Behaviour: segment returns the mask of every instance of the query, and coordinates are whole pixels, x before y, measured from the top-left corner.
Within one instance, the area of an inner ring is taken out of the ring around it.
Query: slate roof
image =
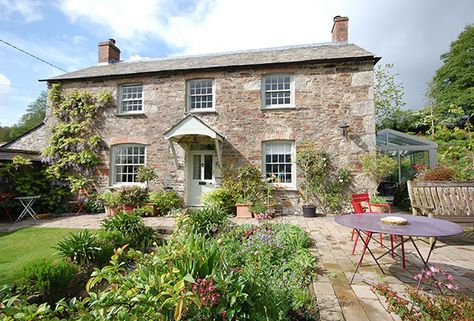
[[[357,59],[378,60],[372,53],[353,44],[343,43],[324,43],[318,44],[242,51],[191,56],[173,57],[133,62],[122,61],[118,63],[105,65],[99,65],[75,71],[40,81],[57,81],[81,79],[100,77],[108,77],[132,75],[147,73],[207,69],[250,66],[311,62],[321,62],[329,60],[348,60]]]

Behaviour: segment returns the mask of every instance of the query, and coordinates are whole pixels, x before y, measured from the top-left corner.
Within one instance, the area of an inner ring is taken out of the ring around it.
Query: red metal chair
[[[373,206],[387,207],[387,213],[391,213],[391,209],[390,205],[386,204],[371,204],[369,195],[366,193],[362,194],[352,194],[351,201],[355,214],[375,213],[372,209]],[[352,251],[352,255],[354,255],[357,246],[359,235],[356,233],[356,237]],[[404,269],[405,267],[405,263],[404,248],[403,239],[402,242],[402,263]],[[394,236],[390,234],[390,239],[392,251],[392,257],[394,256],[393,249],[393,244]],[[369,235],[367,233],[366,239],[364,243],[363,252],[365,251],[366,243],[367,245]],[[380,244],[383,248],[383,236],[380,232]],[[353,240],[355,229],[353,229],[352,233],[351,240]]]

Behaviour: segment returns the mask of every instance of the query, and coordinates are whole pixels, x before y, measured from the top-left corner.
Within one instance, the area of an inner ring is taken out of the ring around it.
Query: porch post
[[[222,169],[222,152],[220,144],[218,139],[216,137],[215,139],[215,143],[217,155],[218,160],[219,168]]]
[[[175,150],[173,141],[170,138],[169,140],[169,146],[172,153],[175,164],[177,169],[181,169],[181,167],[178,161],[176,152]]]

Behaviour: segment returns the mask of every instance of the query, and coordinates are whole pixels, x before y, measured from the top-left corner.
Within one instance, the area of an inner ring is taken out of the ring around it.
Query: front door
[[[201,202],[200,198],[202,194],[213,190],[215,185],[214,176],[214,151],[191,151],[189,156],[188,177],[188,206],[200,206]]]

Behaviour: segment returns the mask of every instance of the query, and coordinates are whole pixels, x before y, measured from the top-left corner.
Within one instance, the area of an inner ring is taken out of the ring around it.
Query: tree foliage
[[[430,94],[434,101],[437,112],[445,119],[453,118],[457,121],[461,121],[473,118],[474,112],[474,25],[468,25],[455,41],[451,42],[450,51],[440,55],[444,65],[438,69],[434,77],[431,89]],[[462,113],[453,113],[453,108],[461,108]]]
[[[22,135],[29,130],[42,123],[45,117],[46,109],[47,94],[44,90],[34,101],[29,104],[26,110],[26,113],[22,115],[20,119],[17,123],[10,127],[0,127],[0,141],[9,141],[14,139]]]
[[[385,64],[384,66],[378,65],[375,69],[375,78],[374,89],[376,125],[377,129],[383,129],[385,126],[385,120],[400,112],[400,109],[406,104],[403,100],[404,91],[403,84],[396,82],[396,77],[399,75],[392,72],[393,64]]]

